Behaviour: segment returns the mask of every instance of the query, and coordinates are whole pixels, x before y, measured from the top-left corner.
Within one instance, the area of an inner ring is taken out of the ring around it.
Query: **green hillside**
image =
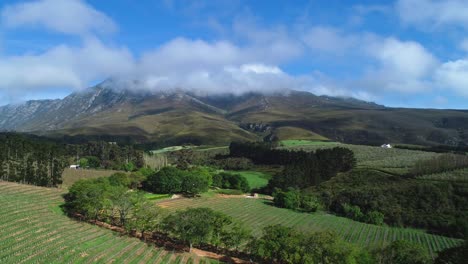
[[[187,253],[178,253],[166,250],[144,243],[137,239],[119,235],[118,233],[86,223],[79,222],[64,215],[59,206],[63,203],[62,194],[60,190],[4,182],[0,182],[0,200],[2,204],[0,211],[2,218],[0,225],[0,263],[147,263],[215,263]]]

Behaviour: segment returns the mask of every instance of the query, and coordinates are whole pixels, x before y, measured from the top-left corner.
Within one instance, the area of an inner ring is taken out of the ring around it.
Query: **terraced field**
[[[277,208],[268,204],[268,201],[259,199],[237,198],[225,198],[213,197],[207,198],[170,200],[157,203],[161,206],[173,210],[183,209],[189,207],[208,207],[218,211],[223,212],[243,222],[252,229],[254,233],[258,235],[264,226],[275,224],[281,224],[286,226],[295,227],[301,230],[308,231],[333,230],[339,234],[344,240],[367,247],[372,247],[378,245],[382,245],[398,239],[409,240],[423,245],[433,257],[440,250],[457,245],[462,241],[445,237],[428,234],[420,230],[385,227],[356,222],[349,219],[328,214],[321,212],[311,214],[295,212],[287,209]]]
[[[111,262],[132,264],[145,263],[218,263],[217,261],[202,259],[192,254],[171,252],[144,243],[137,239],[119,235],[115,232],[86,223],[78,222],[70,219],[62,213],[59,206],[63,201],[60,190],[37,187],[4,182],[0,182],[0,263],[113,263]]]

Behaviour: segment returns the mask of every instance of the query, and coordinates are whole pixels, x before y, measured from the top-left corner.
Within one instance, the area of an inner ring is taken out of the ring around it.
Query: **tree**
[[[191,195],[195,195],[207,191],[209,187],[209,180],[205,175],[199,174],[195,172],[186,172],[182,180],[181,191]]]
[[[143,187],[148,191],[155,193],[178,193],[182,191],[182,185],[185,172],[174,167],[165,167],[156,173],[147,177],[146,181],[143,182]]]
[[[405,240],[398,240],[393,242],[387,247],[383,251],[380,257],[382,264],[424,264],[431,263],[431,259],[427,252],[419,245]]]
[[[244,225],[237,221],[233,221],[227,228],[222,231],[221,236],[221,244],[227,248],[233,248],[237,251],[238,251],[240,246],[246,242],[251,236],[251,231],[244,226]]]
[[[214,211],[208,208],[191,208],[184,211],[180,211],[167,217],[163,221],[163,230],[189,244],[190,252],[193,246],[194,245],[210,242],[213,230],[213,226],[210,224],[213,217]]]
[[[131,210],[131,217],[128,218],[125,227],[127,231],[137,231],[141,232],[143,240],[145,238],[145,232],[153,232],[157,230],[161,220],[166,213],[161,208],[156,206],[146,198],[140,193],[135,197],[133,206]]]
[[[131,180],[128,174],[120,172],[119,172],[112,174],[108,179],[110,184],[116,186],[126,187],[130,187],[131,183]]]
[[[126,225],[126,221],[129,214],[134,205],[135,193],[130,191],[127,187],[120,186],[116,186],[111,189],[109,197],[111,202],[112,214],[116,213],[119,221],[120,225],[124,227]]]
[[[80,158],[79,163],[80,167],[84,168],[88,168],[89,166],[88,159],[86,158]]]
[[[273,194],[274,199],[273,201],[275,205],[276,206],[282,208],[286,208],[295,210],[296,209],[300,208],[301,202],[301,195],[298,189],[289,188],[287,191],[283,191],[277,188]]]

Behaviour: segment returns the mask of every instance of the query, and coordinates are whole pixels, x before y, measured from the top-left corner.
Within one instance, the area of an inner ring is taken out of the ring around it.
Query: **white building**
[[[380,146],[383,148],[391,148],[393,147],[389,144],[384,144]]]

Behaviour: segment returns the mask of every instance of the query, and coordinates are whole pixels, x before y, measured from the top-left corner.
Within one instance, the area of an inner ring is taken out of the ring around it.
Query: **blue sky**
[[[172,0],[115,0],[111,2],[100,0],[62,0],[10,1],[2,0],[0,6],[0,104],[14,103],[30,99],[59,98],[71,92],[83,90],[108,78],[113,78],[113,87],[137,90],[164,90],[183,89],[205,94],[240,93],[251,91],[270,93],[290,89],[305,90],[318,94],[353,97],[395,107],[448,108],[468,108],[468,0],[409,0],[379,1],[297,0],[293,1],[239,0],[194,1]]]

